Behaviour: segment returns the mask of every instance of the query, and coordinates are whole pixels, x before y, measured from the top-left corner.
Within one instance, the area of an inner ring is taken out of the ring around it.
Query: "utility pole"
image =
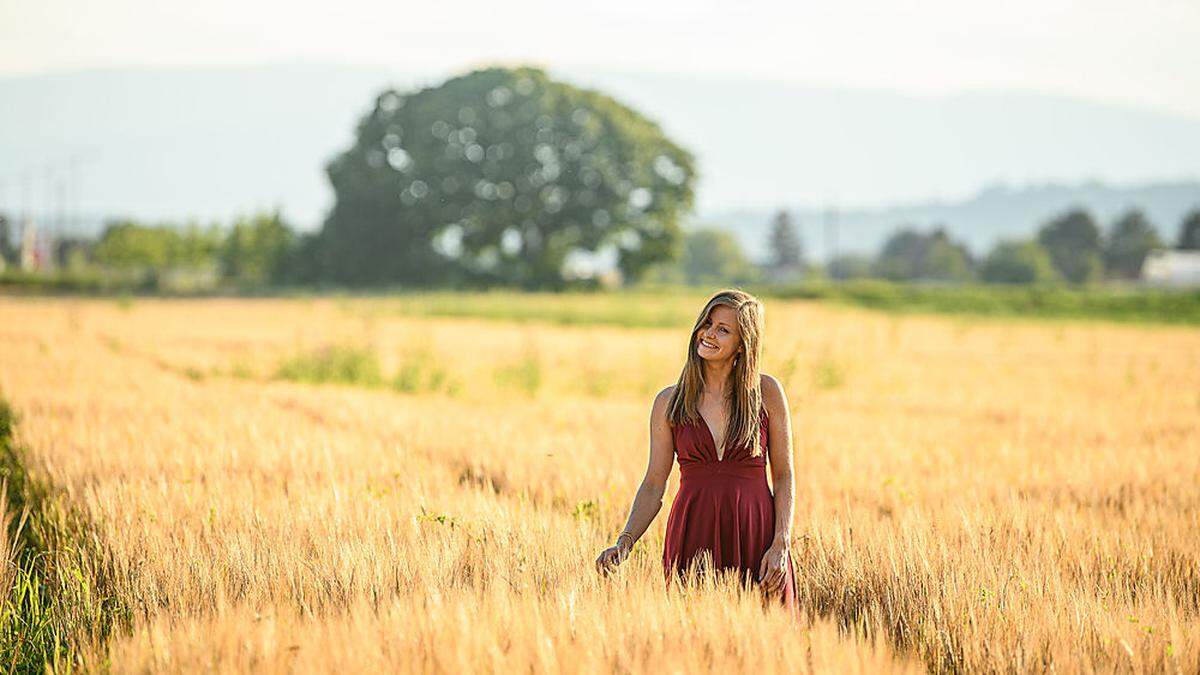
[[[39,271],[43,271],[53,266],[53,254],[54,242],[57,236],[55,217],[57,211],[55,201],[55,182],[56,174],[53,162],[48,162],[45,167],[45,176],[43,188],[44,205],[41,220],[41,236],[38,243],[39,261]]]
[[[78,154],[74,154],[69,158],[68,171],[68,183],[69,187],[68,206],[70,228],[72,235],[79,235],[82,231],[81,222],[81,216],[79,212],[82,179],[81,170],[82,157]]]

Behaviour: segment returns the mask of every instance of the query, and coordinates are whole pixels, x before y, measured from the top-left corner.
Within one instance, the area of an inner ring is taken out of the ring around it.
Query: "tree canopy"
[[[829,278],[836,280],[867,278],[872,276],[873,259],[868,256],[860,254],[842,254],[830,259],[826,265],[826,272]]]
[[[722,285],[746,283],[754,280],[753,269],[735,236],[726,230],[717,228],[702,228],[686,234],[681,266],[685,283],[692,285]]]
[[[885,278],[896,280],[965,280],[971,277],[971,258],[965,246],[952,240],[944,228],[939,227],[927,235],[910,228],[903,228],[891,236],[885,244],[876,262],[876,273]]]
[[[1177,247],[1184,250],[1200,250],[1200,208],[1196,208],[1186,215],[1181,223]]]
[[[679,217],[693,202],[693,155],[665,137],[657,124],[604,94],[552,80],[540,68],[482,69],[417,92],[384,91],[358,126],[355,143],[326,166],[337,199],[321,233],[322,263],[333,280],[348,283],[404,282],[435,283],[455,278],[485,279],[531,287],[561,287],[563,261],[572,250],[595,251],[608,244],[617,248],[620,271],[633,281],[651,264],[674,257],[680,245]]]
[[[1082,209],[1073,209],[1045,223],[1038,232],[1038,241],[1048,252],[1055,268],[1068,282],[1081,283],[1097,280],[1103,272],[1101,237],[1100,231],[1089,212]]]
[[[1111,278],[1128,279],[1135,279],[1139,277],[1144,260],[1150,251],[1162,247],[1163,243],[1158,233],[1140,210],[1133,209],[1128,212],[1115,222],[1104,244],[1104,263],[1106,272]]]
[[[294,233],[283,220],[281,214],[277,211],[272,213],[263,213],[236,220],[223,243],[220,256],[222,275],[226,278],[245,284],[258,285],[270,282],[275,283],[285,280],[296,241]]]
[[[802,268],[803,260],[803,247],[801,239],[790,213],[786,210],[780,210],[775,215],[772,221],[768,244],[769,250],[768,269],[774,279],[781,280],[799,274]]]
[[[1047,253],[1038,243],[1030,241],[1001,241],[994,247],[981,264],[979,272],[980,278],[986,283],[1007,283],[1012,284],[1049,282],[1056,279],[1057,274]]]
[[[222,234],[216,226],[205,228],[194,224],[183,228],[167,225],[151,226],[128,220],[108,222],[95,248],[93,256],[99,264],[116,269],[131,271],[155,272],[174,267],[200,267],[210,264],[215,253],[221,246]]]

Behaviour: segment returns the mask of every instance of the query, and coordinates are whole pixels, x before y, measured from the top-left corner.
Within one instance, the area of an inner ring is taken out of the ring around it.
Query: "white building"
[[[1192,250],[1159,250],[1148,253],[1141,270],[1142,281],[1148,284],[1181,288],[1200,288],[1200,251]]]

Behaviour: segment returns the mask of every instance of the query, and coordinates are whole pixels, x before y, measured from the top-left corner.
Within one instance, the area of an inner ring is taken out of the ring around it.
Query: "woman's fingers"
[[[768,571],[766,582],[769,592],[773,594],[783,589],[783,571],[782,566],[771,565]]]
[[[765,593],[769,596],[775,595],[776,591],[774,584],[770,579],[769,574],[767,579],[764,583],[764,589]]]
[[[618,547],[611,547],[601,552],[596,561],[597,571],[605,575],[609,573],[627,557],[628,552],[623,551]]]

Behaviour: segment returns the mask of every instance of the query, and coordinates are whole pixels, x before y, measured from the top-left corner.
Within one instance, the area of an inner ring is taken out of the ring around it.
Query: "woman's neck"
[[[704,394],[715,397],[719,400],[724,400],[728,393],[730,376],[733,366],[731,361],[726,360],[716,363],[704,362]]]

